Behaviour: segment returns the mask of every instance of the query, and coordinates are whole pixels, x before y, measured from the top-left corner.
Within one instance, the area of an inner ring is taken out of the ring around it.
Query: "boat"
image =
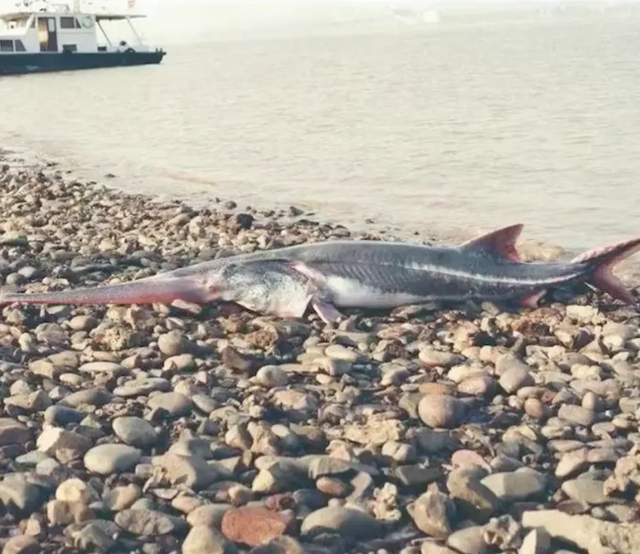
[[[440,22],[440,15],[438,11],[434,9],[430,10],[420,10],[408,9],[393,9],[392,13],[397,20],[410,24],[419,24],[423,23],[430,24],[435,24]]]
[[[0,29],[0,76],[34,73],[159,64],[167,53],[162,48],[152,48],[144,44],[131,20],[147,17],[143,14],[131,11],[136,0],[128,0],[128,9],[117,12],[102,10],[83,10],[79,0],[75,0],[73,5],[53,3],[46,1],[20,0],[14,9],[0,12],[0,21],[4,23],[4,29]],[[102,23],[111,21],[126,21],[136,40],[133,45],[121,40],[114,44],[105,31]],[[98,40],[98,30],[103,35],[104,41]]]

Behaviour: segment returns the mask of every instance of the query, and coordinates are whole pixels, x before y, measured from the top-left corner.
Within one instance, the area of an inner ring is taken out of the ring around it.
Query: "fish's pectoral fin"
[[[545,295],[547,291],[545,290],[535,292],[525,297],[521,298],[519,302],[521,306],[530,308],[534,308],[534,309],[538,307],[538,303]]]
[[[337,310],[333,305],[326,301],[314,297],[311,301],[312,307],[324,323],[330,324],[337,323],[346,316]]]
[[[508,260],[512,262],[520,262],[521,260],[515,246],[517,240],[523,229],[524,224],[515,224],[483,234],[460,244],[458,248],[463,250],[472,251],[484,251],[491,254]]]
[[[325,275],[322,272],[308,264],[302,261],[294,260],[296,261],[287,261],[286,264],[289,268],[303,275],[309,279],[315,284],[317,285],[324,282],[326,279]]]

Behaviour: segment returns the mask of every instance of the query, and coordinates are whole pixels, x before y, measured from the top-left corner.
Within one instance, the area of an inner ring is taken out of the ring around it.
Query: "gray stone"
[[[117,437],[121,439],[125,444],[143,449],[149,448],[157,443],[158,437],[157,433],[151,424],[142,418],[136,417],[117,417],[112,424],[113,430]]]
[[[410,511],[410,515],[414,521],[417,528],[427,535],[437,538],[446,538],[451,534],[452,530],[448,516],[449,499],[446,495],[436,490],[429,490],[418,498]]]
[[[89,471],[103,475],[108,475],[130,471],[140,460],[142,454],[140,450],[131,446],[120,444],[103,444],[92,448],[85,454],[84,459],[85,466]]]
[[[301,531],[302,536],[313,535],[319,532],[333,531],[338,533],[343,537],[351,539],[369,540],[381,535],[384,529],[384,525],[379,521],[363,511],[356,509],[346,508],[339,506],[329,506],[315,511],[308,515],[302,522]]]
[[[562,404],[558,412],[558,417],[570,424],[588,427],[592,425],[595,419],[595,412],[584,407],[570,404]]]
[[[606,496],[604,492],[603,482],[597,480],[586,478],[580,478],[567,481],[562,484],[562,491],[570,498],[574,500],[592,505],[605,504],[612,501],[611,497]]]
[[[481,483],[492,491],[499,499],[509,502],[516,502],[534,498],[545,490],[547,480],[545,475],[534,470],[525,468],[513,472],[497,473],[489,475],[482,479]]]
[[[136,535],[152,537],[158,535],[173,535],[183,531],[187,526],[186,521],[178,517],[171,516],[162,512],[154,510],[138,509],[127,509],[116,514],[114,521],[120,528],[128,532]]]
[[[151,410],[161,408],[165,410],[173,417],[177,418],[189,415],[192,409],[192,403],[189,398],[182,394],[174,392],[169,392],[165,393],[160,393],[150,398],[147,404]]]

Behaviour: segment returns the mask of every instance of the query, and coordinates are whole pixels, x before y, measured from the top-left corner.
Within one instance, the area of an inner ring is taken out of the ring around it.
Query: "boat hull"
[[[7,75],[14,75],[49,72],[131,66],[159,64],[167,52],[160,50],[150,52],[106,52],[84,53],[37,53],[15,54],[0,54],[0,76]]]

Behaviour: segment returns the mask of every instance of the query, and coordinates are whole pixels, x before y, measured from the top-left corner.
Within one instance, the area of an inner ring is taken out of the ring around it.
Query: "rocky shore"
[[[450,307],[409,307],[382,314],[354,313],[337,328],[327,327],[315,316],[289,321],[260,316],[226,305],[0,307],[0,538],[3,553],[286,554],[474,554],[500,552],[527,554],[575,553],[604,554],[640,552],[640,317],[637,311],[585,290],[552,303],[538,309],[507,312],[491,304]],[[2,163],[0,155],[0,287],[5,290],[49,290],[133,279],[220,256],[354,234],[343,228],[310,221],[295,210],[261,213],[229,204],[201,210],[115,192],[95,184],[73,181],[55,167],[31,168]]]

